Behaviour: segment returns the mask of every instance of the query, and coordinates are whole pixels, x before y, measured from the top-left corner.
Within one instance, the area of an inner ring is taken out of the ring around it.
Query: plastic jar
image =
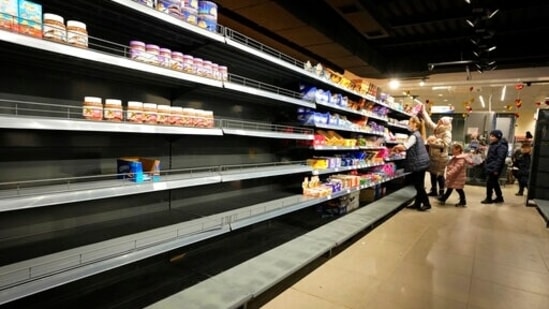
[[[142,102],[134,101],[130,101],[129,100],[128,105],[126,112],[126,121],[134,123],[142,123],[143,121],[143,104]]]
[[[204,122],[204,126],[207,128],[213,128],[214,126],[214,116],[213,111],[209,110],[204,110],[206,111],[203,111]]]
[[[158,45],[150,44],[146,44],[145,48],[146,50],[147,58],[145,62],[158,65],[160,63],[159,59],[160,53],[160,48]]]
[[[166,48],[160,48],[159,51],[159,61],[161,66],[169,68],[171,67],[171,60],[172,60],[171,56],[172,52],[170,49]]]
[[[206,60],[203,61],[203,66],[204,76],[209,78],[213,78],[213,74],[212,63],[213,62]]]
[[[175,51],[171,53],[172,63],[172,69],[178,70],[181,71],[183,70],[183,53]]]
[[[212,77],[217,80],[220,80],[221,78],[219,70],[219,65],[216,63],[212,63],[211,68],[212,66]]]
[[[198,14],[204,16],[209,16],[209,17],[217,19],[218,15],[217,10],[218,12],[218,5],[211,1],[198,1]]]
[[[134,60],[143,61],[144,61],[144,57],[142,56],[146,54],[146,45],[144,42],[138,41],[131,41],[130,44],[130,58]]]
[[[195,119],[195,109],[191,108],[182,108],[182,125],[188,127],[192,127],[194,122],[195,122],[194,117]]]
[[[88,32],[87,34],[86,24],[78,21],[73,20],[69,20],[67,23],[67,43],[73,45],[88,48]]]
[[[157,105],[157,124],[162,124],[166,125],[169,124],[171,112],[171,106],[169,105]]]
[[[198,23],[198,14],[196,9],[182,7],[181,10],[182,19],[186,22],[193,25],[197,25]]]
[[[135,1],[142,4],[152,8],[154,5],[154,0],[133,0]]]
[[[203,59],[194,57],[196,58],[193,59],[194,73],[197,75],[201,76],[205,76],[205,71],[203,65]]]
[[[221,80],[226,81],[228,80],[228,70],[227,66],[219,66],[219,71],[221,79]]]
[[[157,104],[151,103],[143,103],[143,123],[148,124],[157,124],[158,113],[157,110]]]
[[[115,99],[106,99],[105,101],[105,105],[103,111],[103,117],[105,120],[112,121],[122,121],[123,119],[123,113],[122,104],[121,100]]]
[[[157,0],[156,8],[157,10],[179,18],[181,18],[181,0]]]
[[[199,2],[199,0],[181,0],[183,9],[184,8],[189,8],[194,10],[198,10]]]
[[[173,106],[171,107],[170,124],[179,126],[182,125],[183,112],[183,108],[179,106]]]
[[[85,119],[94,120],[102,120],[103,114],[103,108],[102,99],[98,97],[86,96],[84,99],[83,106],[83,110],[82,114]]]
[[[66,28],[64,24],[64,18],[58,15],[49,13],[43,13],[43,38],[45,39],[63,43],[65,43],[67,35],[66,32]]]
[[[189,55],[184,55],[183,57],[183,61],[182,68],[184,72],[192,74],[195,74],[196,72],[194,64],[194,60],[193,56]]]

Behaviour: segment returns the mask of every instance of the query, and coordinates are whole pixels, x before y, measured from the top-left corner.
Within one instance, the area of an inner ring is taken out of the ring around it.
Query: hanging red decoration
[[[469,89],[470,93],[471,92],[475,89],[474,88],[472,85]]]
[[[518,118],[519,118],[520,114],[519,116],[519,113],[515,113],[515,117]]]
[[[517,106],[517,109],[521,107],[522,105],[522,100],[520,99],[515,99],[515,103],[514,101],[516,108]]]
[[[468,113],[471,113],[472,111],[472,107],[469,105],[468,104],[465,108]]]
[[[541,104],[541,102],[535,102],[535,104],[538,108]]]
[[[523,89],[524,88],[524,84],[520,83],[521,84],[516,84],[515,87],[516,90],[519,91]]]

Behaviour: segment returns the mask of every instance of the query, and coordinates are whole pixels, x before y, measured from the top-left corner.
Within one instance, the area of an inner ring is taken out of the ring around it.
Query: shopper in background
[[[445,171],[449,158],[448,152],[450,144],[452,140],[452,118],[447,116],[441,117],[435,124],[431,119],[427,111],[423,107],[422,112],[422,116],[425,121],[426,126],[433,130],[433,135],[426,139],[431,163],[429,169],[431,188],[428,194],[430,196],[442,196],[444,192],[445,181],[444,176]]]
[[[531,160],[531,146],[529,142],[526,142],[521,145],[520,154],[516,160],[516,164],[518,168],[517,173],[517,178],[519,185],[519,191],[514,195],[521,196],[524,194],[524,190],[527,186],[529,177],[530,164]]]
[[[484,167],[487,179],[486,186],[486,198],[480,202],[484,204],[499,203],[503,203],[504,201],[501,188],[499,184],[499,178],[505,167],[505,162],[508,152],[508,142],[503,137],[502,131],[497,129],[490,132],[489,139],[490,142],[484,165]],[[497,198],[492,199],[493,192]]]
[[[463,153],[463,145],[456,143],[454,143],[451,148],[452,152],[452,157],[447,165],[446,174],[446,192],[437,199],[442,204],[444,204],[455,188],[459,195],[459,202],[454,206],[459,207],[466,207],[466,198],[464,190],[466,179],[466,167],[473,164],[471,154]]]
[[[430,162],[428,153],[424,143],[425,133],[425,128],[422,120],[416,116],[412,116],[409,121],[408,127],[412,133],[404,144],[399,144],[393,147],[391,151],[394,152],[399,152],[406,151],[405,170],[411,173],[409,177],[416,190],[415,203],[409,208],[414,208],[420,211],[424,211],[430,209],[431,207],[429,199],[425,190],[425,174]]]

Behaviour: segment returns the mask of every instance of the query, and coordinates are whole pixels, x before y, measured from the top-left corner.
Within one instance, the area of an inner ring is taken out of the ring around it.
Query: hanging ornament
[[[541,102],[537,101],[539,102],[535,102],[535,104],[538,108],[539,106],[540,108]]]
[[[515,87],[516,90],[519,91],[523,89],[524,88],[524,84],[520,83],[521,84],[516,84]]]
[[[467,112],[470,113],[471,113],[473,109],[472,108],[470,105],[468,105],[465,107]]]
[[[519,118],[520,114],[519,116],[519,113],[515,113],[515,117],[518,118]]]
[[[518,98],[519,99],[515,99],[514,104],[515,102],[515,106],[517,107],[517,109],[521,107],[522,105],[522,100]]]
[[[472,86],[471,87],[470,85],[469,90],[471,93],[474,89],[474,87]]]

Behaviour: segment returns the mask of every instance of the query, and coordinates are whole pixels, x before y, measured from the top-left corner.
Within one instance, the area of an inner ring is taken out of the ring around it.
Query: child
[[[520,154],[516,159],[516,164],[518,168],[517,173],[517,177],[519,185],[519,191],[514,195],[521,196],[524,194],[524,190],[527,186],[529,176],[529,172],[531,159],[531,147],[530,143],[526,142],[521,145]]]
[[[464,154],[462,145],[455,143],[451,146],[452,157],[447,166],[446,173],[446,192],[437,199],[443,205],[455,188],[459,195],[459,202],[454,206],[459,207],[466,207],[466,200],[465,193],[463,189],[466,181],[466,169],[467,165],[472,165],[472,160],[469,154]]]

